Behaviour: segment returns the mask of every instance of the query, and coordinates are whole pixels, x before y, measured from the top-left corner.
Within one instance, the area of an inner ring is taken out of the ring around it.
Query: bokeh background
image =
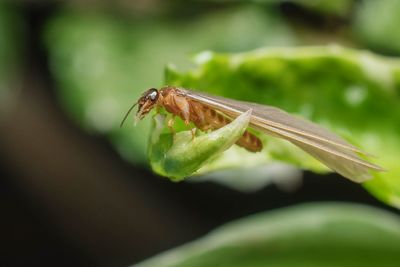
[[[252,192],[243,192],[209,181],[201,183],[173,183],[152,173],[147,165],[146,150],[150,119],[136,127],[117,128],[120,120],[131,103],[148,87],[160,87],[163,83],[165,66],[172,63],[178,68],[184,70],[192,67],[191,57],[199,51],[239,52],[267,46],[324,45],[334,43],[356,48],[368,49],[378,54],[400,56],[400,35],[398,30],[400,6],[397,0],[364,1],[352,0],[325,1],[321,0],[197,1],[128,0],[109,1],[103,0],[67,1],[3,1],[0,5],[0,202],[1,211],[0,230],[1,241],[0,266],[123,266],[135,263],[161,252],[200,237],[223,223],[252,214],[304,202],[325,201],[347,201],[371,205],[397,213],[398,211],[378,201],[360,186],[333,174],[323,176],[306,172],[300,185],[293,188],[269,185]]]

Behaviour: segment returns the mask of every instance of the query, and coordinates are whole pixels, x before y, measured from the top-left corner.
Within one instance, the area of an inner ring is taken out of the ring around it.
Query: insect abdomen
[[[262,143],[260,139],[253,134],[248,131],[245,131],[243,135],[236,143],[238,145],[252,152],[258,152],[262,150]]]
[[[213,109],[208,108],[208,107],[192,101],[191,103],[191,112],[190,119],[196,126],[203,131],[218,129],[226,125],[232,121],[230,119],[217,112]],[[246,130],[243,135],[236,143],[238,145],[242,147],[251,152],[258,152],[262,150],[262,143],[260,139],[253,134]]]

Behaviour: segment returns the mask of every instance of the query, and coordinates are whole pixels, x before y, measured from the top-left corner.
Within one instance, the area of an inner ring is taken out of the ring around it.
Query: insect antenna
[[[122,127],[128,116],[131,112],[133,109],[138,103],[137,102],[131,106],[125,115],[123,119],[120,124],[120,127]]]

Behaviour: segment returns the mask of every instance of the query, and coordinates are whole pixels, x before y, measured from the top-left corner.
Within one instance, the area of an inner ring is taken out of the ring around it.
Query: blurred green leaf
[[[400,55],[400,32],[398,28],[400,24],[400,18],[399,14],[400,10],[400,1],[396,0],[365,0],[361,2],[356,10],[353,28],[354,34],[360,38],[367,46],[378,50],[397,54],[395,55]]]
[[[400,207],[400,169],[398,163],[400,147],[399,133],[400,129],[400,108],[399,101],[400,79],[400,60],[380,57],[367,52],[348,49],[337,46],[330,47],[288,48],[265,49],[247,53],[233,54],[222,54],[205,52],[197,56],[198,67],[193,70],[181,73],[171,68],[167,74],[167,84],[206,91],[214,94],[241,100],[277,106],[289,112],[298,114],[331,129],[368,152],[378,156],[374,161],[390,171],[374,174],[374,179],[365,183],[366,188],[376,196],[389,204]],[[250,153],[241,148],[235,147],[226,152],[209,166],[199,171],[201,173],[232,167],[241,167],[279,162],[291,163],[301,168],[318,172],[327,172],[327,168],[307,154],[288,142],[264,135],[259,135],[265,144],[262,153]]]
[[[355,0],[333,0],[335,1],[329,0],[252,0],[248,1],[242,1],[245,2],[250,2],[261,3],[265,4],[274,5],[282,3],[292,3],[321,14],[324,15],[334,15],[343,17],[348,15],[351,9],[354,4]],[[235,0],[206,0],[204,1],[225,2],[238,2]]]
[[[320,13],[326,15],[331,15],[344,16],[348,15],[354,3],[354,0],[334,0],[336,1],[328,0],[290,0],[293,2]],[[282,0],[285,1],[287,0]]]
[[[353,267],[358,266],[397,266],[400,259],[400,218],[390,213],[369,207],[349,204],[307,204],[253,216],[225,225],[196,241],[164,253],[134,266],[139,267],[155,266],[162,267],[197,267],[219,266],[242,267],[281,266],[279,267],[294,266],[298,267],[329,266]]]
[[[16,93],[12,83],[15,78],[15,76],[20,58],[21,49],[20,42],[22,27],[20,19],[15,11],[5,2],[0,2],[0,78],[0,113],[3,113],[11,101],[11,97]]]
[[[146,88],[160,86],[163,82],[163,71],[167,63],[173,62],[183,69],[193,65],[188,59],[189,55],[205,49],[213,49],[219,51],[243,51],[266,45],[292,44],[294,40],[291,32],[277,13],[267,10],[261,10],[250,6],[237,9],[227,9],[201,15],[190,21],[182,20],[181,16],[174,15],[169,19],[156,18],[146,19],[124,19],[100,14],[68,13],[58,16],[50,22],[45,37],[49,50],[51,66],[60,87],[59,96],[65,108],[74,120],[89,131],[109,134],[114,145],[125,158],[137,162],[146,162],[147,141],[149,134],[150,120],[143,121],[137,127],[129,126],[119,130],[119,124],[124,113]]]

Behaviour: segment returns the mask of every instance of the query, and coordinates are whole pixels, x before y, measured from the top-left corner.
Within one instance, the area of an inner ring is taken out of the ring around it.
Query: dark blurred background
[[[321,176],[306,172],[301,187],[286,193],[273,184],[252,193],[240,192],[212,182],[196,183],[173,183],[152,173],[140,159],[131,161],[117,153],[106,134],[83,127],[65,110],[59,87],[68,88],[69,79],[59,78],[64,66],[54,66],[55,56],[63,46],[49,45],[47,32],[58,32],[58,26],[67,28],[78,20],[93,16],[110,18],[123,24],[129,21],[128,28],[139,24],[144,32],[148,24],[168,35],[168,29],[164,29],[165,24],[174,21],[174,31],[179,33],[180,25],[198,20],[207,21],[210,14],[209,22],[197,27],[218,27],[219,19],[232,11],[240,19],[242,9],[249,9],[249,5],[234,1],[164,1],[158,0],[124,1],[102,1],[98,0],[74,1],[2,1],[0,8],[1,101],[0,128],[0,208],[1,212],[0,229],[1,243],[0,266],[126,266],[199,237],[223,223],[251,214],[304,202],[321,201],[347,201],[368,204],[397,212],[376,200],[361,187],[334,174]],[[343,10],[327,12],[312,8],[299,1],[263,1],[269,3],[252,7],[272,16],[282,30],[275,35],[287,34],[273,40],[257,40],[253,42],[227,45],[216,42],[203,44],[183,52],[178,61],[192,53],[207,49],[226,51],[241,51],[267,45],[325,44],[333,41],[354,47],[365,46],[384,54],[397,54],[397,48],[369,42],[364,38],[356,38],[350,31],[354,10],[361,1],[338,1],[348,3]],[[138,60],[134,68],[150,70],[136,86],[160,85],[165,61],[174,61],[174,55],[180,52],[172,51],[172,58],[153,56],[151,65]],[[191,44],[187,33],[187,39],[182,35],[178,42]],[[56,23],[59,17],[66,19],[61,24]],[[88,75],[82,70],[82,80]],[[110,25],[99,22],[99,27]],[[59,38],[53,42],[64,42]],[[205,33],[213,30],[206,28]],[[253,16],[246,13],[241,16]]]

